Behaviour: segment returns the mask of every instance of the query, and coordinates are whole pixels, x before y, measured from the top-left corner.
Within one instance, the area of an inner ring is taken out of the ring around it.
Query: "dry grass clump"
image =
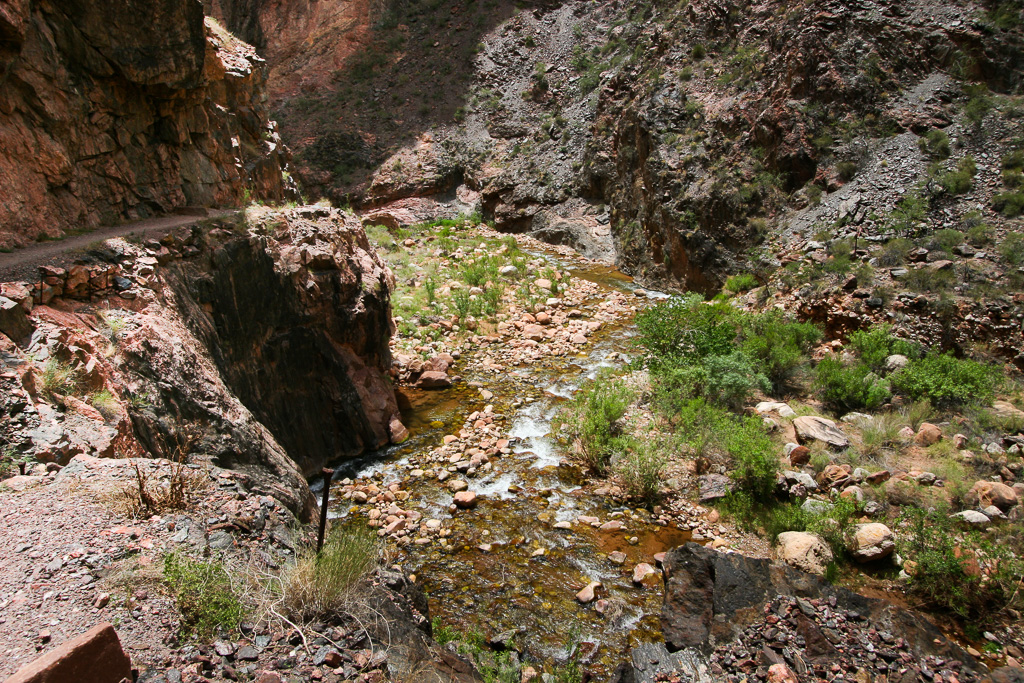
[[[381,547],[374,532],[367,527],[355,524],[333,526],[319,555],[310,547],[300,554],[295,564],[285,569],[280,576],[281,604],[290,617],[300,621],[309,621],[338,613],[349,612],[356,601],[356,586],[380,563]]]
[[[209,488],[211,484],[206,472],[192,470],[184,463],[172,461],[169,475],[166,479],[155,476],[146,467],[134,462],[135,482],[106,492],[101,498],[115,511],[130,518],[142,518],[172,510],[186,509],[195,497]]]

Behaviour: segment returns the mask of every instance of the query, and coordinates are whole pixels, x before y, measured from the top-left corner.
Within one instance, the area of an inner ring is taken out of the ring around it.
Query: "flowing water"
[[[401,546],[397,561],[407,574],[415,574],[429,596],[431,616],[464,631],[476,630],[488,636],[516,630],[516,641],[538,660],[563,657],[572,636],[580,640],[590,665],[608,672],[637,641],[658,639],[661,587],[635,587],[631,581],[633,567],[642,561],[655,565],[654,555],[689,540],[689,530],[655,524],[647,510],[624,507],[586,487],[580,469],[568,461],[564,447],[551,433],[551,422],[562,403],[601,368],[623,365],[632,353],[633,321],[629,317],[595,332],[585,350],[574,357],[549,357],[497,374],[469,369],[463,382],[446,391],[401,390],[400,401],[411,438],[403,444],[339,465],[334,482],[349,478],[383,484],[399,481],[411,495],[402,507],[441,521],[449,532],[446,543]],[[493,469],[467,479],[480,500],[475,509],[448,512],[454,495],[435,479],[413,478],[407,474],[449,434],[458,433],[470,414],[489,403],[502,418],[495,422],[510,439],[511,454],[492,460]],[[607,291],[636,292],[631,280],[610,268],[590,265],[573,270],[572,276],[593,281]],[[607,590],[608,605],[603,615],[574,599],[577,591],[592,581],[600,581]],[[624,530],[604,531],[575,521],[581,516],[624,521]],[[351,514],[346,500],[332,507],[332,517]],[[607,556],[617,550],[628,557],[622,565],[613,564]],[[474,368],[473,360],[464,353],[458,368]],[[632,300],[640,303],[658,295],[643,292]],[[480,398],[481,387],[495,394],[488,402]],[[574,523],[571,529],[558,529],[552,525],[565,521]]]

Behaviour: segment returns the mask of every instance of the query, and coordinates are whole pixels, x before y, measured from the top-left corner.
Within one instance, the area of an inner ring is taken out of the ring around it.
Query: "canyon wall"
[[[286,170],[289,159],[265,104],[266,65],[253,49],[204,17],[200,0],[174,0],[109,2],[0,0],[0,247],[6,248],[76,230],[168,212],[183,207],[237,205],[246,195],[267,200],[295,199],[298,193]]]
[[[137,245],[118,238],[89,250],[70,268],[43,267],[39,283],[3,283],[0,347],[7,372],[0,380],[0,439],[19,457],[61,464],[80,454],[106,458],[149,455],[232,469],[246,489],[275,497],[292,510],[307,516],[316,508],[305,479],[330,462],[403,440],[407,436],[389,380],[392,274],[372,249],[359,222],[338,210],[318,207],[278,210],[252,206],[245,217],[215,219],[176,229],[159,240]]]

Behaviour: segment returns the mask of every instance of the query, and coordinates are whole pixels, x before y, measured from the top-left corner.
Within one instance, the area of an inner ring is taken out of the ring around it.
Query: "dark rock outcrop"
[[[392,361],[388,344],[392,331],[390,296],[393,276],[369,245],[361,225],[339,211],[312,207],[283,212],[268,211],[255,219],[257,234],[234,237],[205,249],[202,258],[177,262],[165,274],[177,308],[214,361],[229,388],[275,436],[303,472],[310,476],[329,461],[386,445],[391,437],[389,426],[399,413],[391,387],[384,379]]]
[[[666,645],[671,651],[696,650],[709,655],[714,648],[742,639],[746,628],[765,619],[767,605],[780,596],[823,601],[846,619],[856,615],[856,620],[865,622],[877,630],[897,634],[906,641],[907,650],[916,658],[935,655],[962,662],[967,669],[974,670],[981,666],[957,645],[946,638],[935,626],[918,614],[878,599],[868,598],[828,583],[819,577],[761,559],[750,558],[734,553],[721,553],[693,543],[688,543],[669,552],[664,559],[665,597],[661,619]],[[800,627],[805,631],[805,654],[827,656],[836,652],[829,642],[810,621]]]
[[[0,246],[19,245],[42,236],[56,237],[66,230],[149,216],[187,206],[236,205],[247,191],[266,200],[297,197],[294,186],[284,173],[289,158],[264,103],[265,66],[253,49],[205,18],[199,0],[177,0],[108,2],[0,0]]]

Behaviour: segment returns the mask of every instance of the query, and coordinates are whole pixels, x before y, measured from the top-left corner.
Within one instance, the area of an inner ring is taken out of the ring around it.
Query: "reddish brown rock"
[[[809,462],[810,458],[810,450],[804,446],[798,446],[792,450],[790,454],[790,462],[793,467],[801,467]]]
[[[984,508],[993,505],[1005,512],[1019,503],[1018,496],[1014,488],[1002,483],[982,480],[976,482],[966,495],[964,500],[970,505]]]
[[[445,373],[432,370],[429,370],[422,373],[416,383],[416,387],[424,389],[442,389],[449,388],[452,384],[451,378]]]
[[[108,623],[101,623],[83,634],[60,645],[45,655],[18,670],[6,683],[117,683],[123,679],[132,680],[131,662],[123,650],[113,626]]]
[[[477,493],[470,491],[461,491],[456,493],[453,501],[456,506],[463,509],[468,509],[476,506],[477,502]]]
[[[917,445],[925,447],[930,446],[942,440],[942,433],[940,428],[933,424],[925,422],[921,424],[919,429],[914,438],[914,441]]]

